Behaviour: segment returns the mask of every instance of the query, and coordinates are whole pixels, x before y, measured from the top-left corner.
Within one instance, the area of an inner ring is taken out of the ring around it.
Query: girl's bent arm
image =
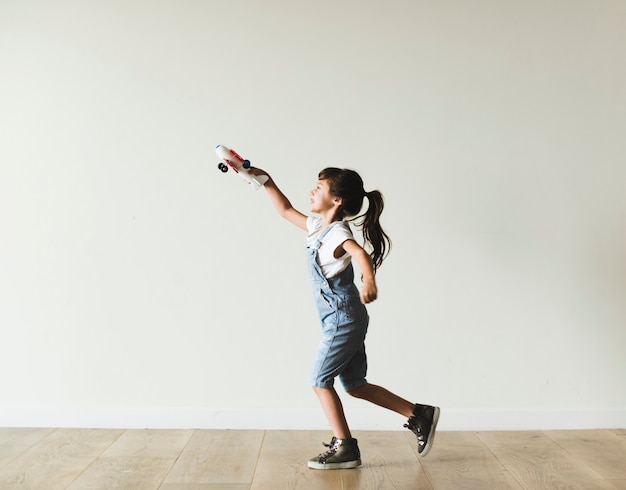
[[[266,175],[270,178],[264,185],[268,195],[279,215],[300,228],[307,230],[306,222],[307,216],[301,213],[294,208],[293,207],[288,199],[277,186],[271,176],[261,169],[255,168],[250,170],[254,171],[255,175]]]
[[[369,303],[377,299],[377,286],[375,280],[375,273],[370,255],[355,241],[350,239],[345,241],[342,245],[342,248],[356,260],[362,273],[362,277],[363,285],[361,289],[360,296],[361,302],[365,304]]]

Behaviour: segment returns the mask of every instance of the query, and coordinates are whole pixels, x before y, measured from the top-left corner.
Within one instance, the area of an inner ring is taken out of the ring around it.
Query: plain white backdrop
[[[270,172],[297,208],[307,212],[308,194],[320,169],[329,165],[355,168],[363,176],[367,190],[379,188],[387,199],[382,222],[395,244],[378,277],[380,297],[370,308],[369,379],[413,400],[442,406],[441,429],[514,429],[626,426],[626,69],[626,3],[617,1],[355,1],[22,1],[0,0],[0,426],[322,428],[327,426],[307,378],[320,330],[304,264],[304,234],[276,216],[263,190],[256,192],[233,174],[218,172],[214,145],[228,145]],[[346,398],[346,413],[356,429],[401,428],[403,418]]]

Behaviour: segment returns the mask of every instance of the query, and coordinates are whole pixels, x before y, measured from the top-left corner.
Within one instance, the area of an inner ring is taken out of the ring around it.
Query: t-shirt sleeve
[[[320,217],[312,216],[308,216],[306,222],[306,226],[309,233],[311,233],[319,229],[321,223],[321,219]]]
[[[332,229],[328,234],[324,244],[334,255],[334,251],[347,240],[354,239],[353,235],[348,224],[343,222]]]

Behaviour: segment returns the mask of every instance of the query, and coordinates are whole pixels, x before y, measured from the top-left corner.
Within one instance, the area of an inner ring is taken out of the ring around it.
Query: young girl
[[[382,387],[368,383],[366,379],[367,362],[364,343],[369,321],[365,305],[377,299],[376,272],[390,248],[390,240],[381,227],[379,219],[383,209],[383,195],[378,191],[365,192],[361,177],[351,169],[327,168],[321,171],[317,182],[310,194],[310,210],[320,217],[308,217],[295,209],[266,172],[254,167],[253,174],[268,176],[265,188],[278,213],[290,222],[308,232],[307,243],[308,262],[316,303],[322,326],[322,338],[319,344],[310,381],[334,433],[326,451],[309,460],[308,467],[316,469],[341,469],[358,467],[361,463],[359,448],[349,429],[340,399],[334,388],[334,380],[337,376],[349,395],[366,400],[409,418],[404,426],[416,434],[419,454],[425,456],[431,449],[440,412],[439,407],[411,403]],[[369,204],[366,212],[359,217],[365,242],[372,250],[371,256],[355,241],[346,218],[357,217],[366,196]],[[354,283],[352,259],[356,260],[362,272],[362,287],[360,294]]]

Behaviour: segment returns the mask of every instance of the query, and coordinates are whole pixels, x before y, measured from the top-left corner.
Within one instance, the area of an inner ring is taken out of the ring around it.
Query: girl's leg
[[[418,404],[414,404],[398,396],[384,388],[379,386],[367,383],[347,392],[352,396],[364,399],[380,406],[396,412],[407,417],[409,421],[403,426],[416,434],[418,442],[418,451],[421,456],[426,456],[429,452],[433,444],[440,411],[439,407]]]
[[[313,387],[313,388],[319,399],[325,414],[332,428],[335,438],[344,440],[352,438],[345,416],[342,403],[337,393],[334,388],[325,388]]]
[[[408,418],[412,416],[416,405],[400,397],[380,386],[367,383],[347,392],[354,397],[364,399],[377,405],[396,412]]]

